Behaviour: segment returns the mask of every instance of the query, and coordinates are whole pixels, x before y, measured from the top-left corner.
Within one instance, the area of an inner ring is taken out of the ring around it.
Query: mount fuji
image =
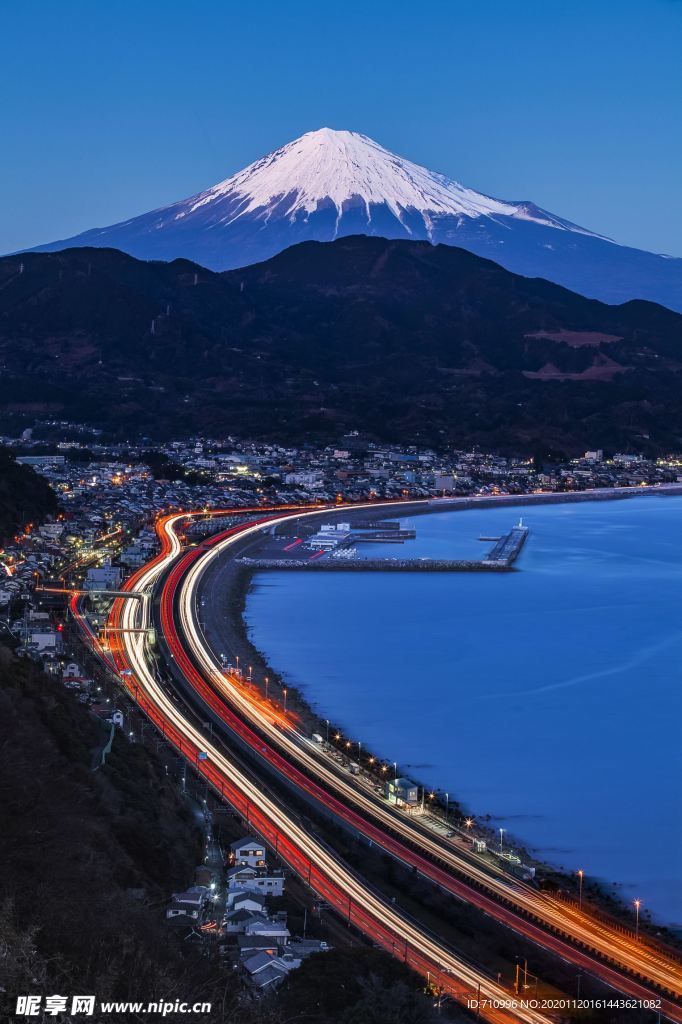
[[[362,234],[394,239],[425,240],[464,248],[525,276],[545,278],[588,296],[614,304],[638,297],[652,300],[682,312],[682,260],[626,247],[550,213],[527,201],[503,201],[480,193],[396,155],[360,133],[324,128],[306,134],[255,162],[228,179],[192,197],[108,227],[92,229],[71,238],[36,247],[33,251],[48,252],[76,246],[115,247],[138,258],[168,260],[183,257],[215,270],[226,270],[264,261],[288,247],[306,240],[330,241],[343,236]]]

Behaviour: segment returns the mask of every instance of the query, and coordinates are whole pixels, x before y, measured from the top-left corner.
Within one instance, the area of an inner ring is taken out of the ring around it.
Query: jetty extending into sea
[[[493,547],[482,559],[379,558],[355,558],[351,559],[325,558],[313,558],[241,557],[235,563],[250,570],[288,570],[362,572],[374,571],[427,572],[511,572],[528,536],[529,530],[521,520],[508,533],[498,538],[489,538],[495,542]]]

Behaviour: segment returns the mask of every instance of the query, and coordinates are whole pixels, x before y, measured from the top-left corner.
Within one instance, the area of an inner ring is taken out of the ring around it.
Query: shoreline
[[[287,688],[287,707],[296,714],[302,728],[310,734],[324,729],[326,720],[314,700],[303,692],[285,671],[276,671],[253,641],[245,616],[248,596],[257,585],[256,576],[262,570],[247,564],[240,564],[233,558],[223,570],[224,593],[228,599],[222,605],[225,614],[223,640],[228,650],[239,658],[239,664],[252,667],[254,682],[262,689],[262,679],[269,677],[269,694],[282,701],[282,689]],[[425,500],[424,507],[406,509],[402,514],[398,503],[391,507],[391,515],[397,518],[442,512],[466,511],[470,509],[570,503],[574,502],[619,500],[648,496],[682,496],[682,483],[652,487],[621,488],[595,491],[499,496],[482,496],[436,500],[437,505]],[[572,892],[575,887],[575,878],[564,869],[532,854],[523,838],[508,834],[524,862],[534,866],[542,877]],[[627,912],[627,903],[619,896],[620,883],[596,878],[590,881],[590,894],[598,909],[619,917]],[[490,837],[494,836],[493,816],[481,810],[475,816],[479,832]],[[657,931],[668,936],[669,940],[679,945],[680,933],[676,926],[653,920]],[[463,816],[462,803],[456,798],[450,798],[449,806],[455,818]],[[332,729],[346,735],[344,726],[330,718]],[[330,511],[347,517],[352,510],[342,506]],[[368,748],[366,753],[382,761],[380,752]],[[375,513],[380,514],[385,506],[377,504]],[[324,709],[328,715],[334,709]]]

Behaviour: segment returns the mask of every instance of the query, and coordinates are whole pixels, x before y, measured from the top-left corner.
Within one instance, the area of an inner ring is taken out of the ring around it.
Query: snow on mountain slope
[[[324,128],[308,133],[259,160],[224,181],[188,199],[108,227],[93,229],[74,237],[38,247],[35,251],[52,251],[74,246],[116,247],[139,258],[169,260],[180,256],[220,271],[266,260],[289,246],[305,240],[330,241],[338,237],[356,234],[425,240],[466,248],[524,276],[543,277],[586,295],[612,303],[644,297],[682,311],[682,261],[622,246],[529,203],[493,199],[396,155],[360,133]]]
[[[281,200],[280,213],[293,217],[299,210],[314,214],[320,205],[331,202],[340,217],[346,204],[358,199],[364,203],[370,222],[372,205],[385,204],[401,223],[406,210],[415,210],[423,214],[452,214],[472,217],[496,215],[516,216],[557,227],[580,230],[526,204],[505,202],[481,194],[443,176],[395,155],[366,136],[353,132],[324,128],[304,135],[201,194],[180,204],[178,219],[233,193],[244,199],[232,216],[231,220],[259,211],[267,211],[273,202]]]

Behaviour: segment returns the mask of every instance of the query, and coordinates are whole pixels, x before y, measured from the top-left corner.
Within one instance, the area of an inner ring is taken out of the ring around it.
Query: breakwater
[[[528,528],[520,521],[509,533],[499,538],[485,557],[485,562],[500,564],[510,567],[519,555],[528,536]]]
[[[252,641],[293,688],[298,686],[317,709],[374,752],[409,767],[425,785],[453,793],[475,815],[491,814],[511,845],[527,845],[568,874],[589,863],[591,876],[625,883],[613,892],[628,901],[642,897],[655,917],[682,926],[680,871],[670,851],[679,848],[679,819],[670,812],[679,783],[679,690],[674,685],[679,639],[679,581],[682,570],[682,549],[677,541],[682,500],[666,489],[645,497],[616,494],[629,500],[539,502],[533,508],[479,507],[449,518],[439,513],[417,519],[419,556],[482,558],[523,514],[531,532],[513,573],[364,573],[259,573],[249,595],[246,615]],[[645,833],[658,841],[635,843],[632,826],[633,793]],[[428,679],[428,699],[419,700],[419,715],[415,715],[415,680]],[[485,736],[487,771],[481,772],[481,736]],[[636,753],[622,738],[633,734]],[[568,721],[573,742],[565,744]]]
[[[360,572],[376,571],[425,572],[506,572],[513,570],[513,565],[505,561],[473,560],[397,559],[393,558],[377,559],[289,559],[243,557],[235,560],[237,565],[250,570],[288,570]]]
[[[312,557],[305,558],[269,556],[261,557],[244,556],[235,560],[240,567],[253,571],[266,570],[351,571],[360,572],[383,571],[416,572],[510,572],[526,541],[529,530],[521,521],[505,535],[495,539],[496,543],[483,559],[384,558],[366,558]]]

